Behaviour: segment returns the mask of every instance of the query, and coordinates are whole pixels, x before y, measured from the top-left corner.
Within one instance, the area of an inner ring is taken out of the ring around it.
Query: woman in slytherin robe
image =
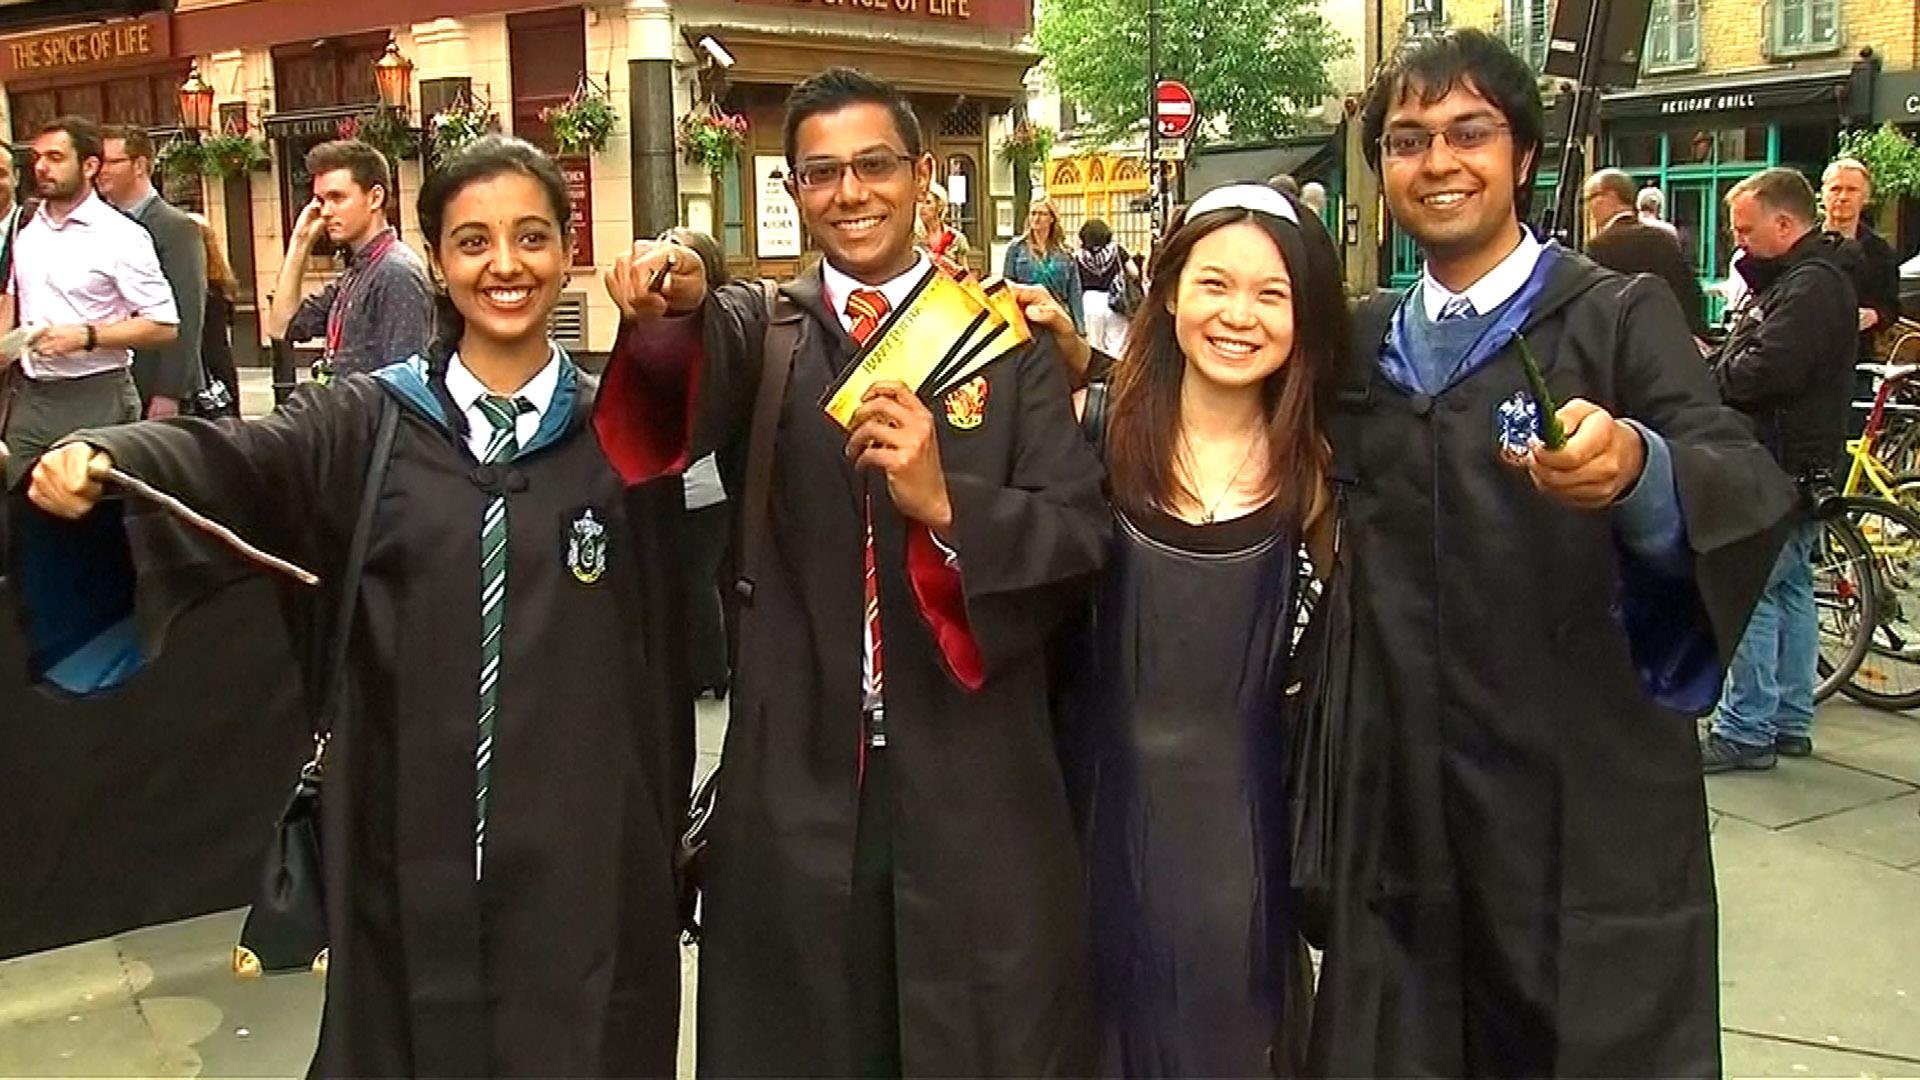
[[[1101,442],[1108,469],[1115,534],[1082,649],[1070,666],[1071,719],[1064,740],[1086,852],[1097,988],[1109,1073],[1128,1077],[1249,1076],[1294,1070],[1303,1040],[1308,989],[1289,894],[1286,770],[1288,673],[1302,614],[1318,589],[1314,564],[1329,565],[1328,450],[1322,431],[1348,340],[1337,258],[1328,235],[1287,197],[1259,185],[1234,185],[1203,196],[1167,241],[1125,354],[1114,367]]]
[[[263,546],[320,572],[319,610],[332,612],[381,416],[397,409],[397,434],[374,516],[321,795],[330,960],[315,1076],[669,1076],[674,1069],[680,981],[672,855],[691,779],[691,697],[677,668],[672,530],[683,498],[678,476],[630,492],[608,463],[593,430],[594,383],[547,334],[572,258],[567,187],[553,162],[529,143],[490,136],[441,164],[420,195],[420,225],[449,302],[429,354],[299,394],[276,414],[255,422],[178,419],[81,432],[40,460],[32,478],[33,521],[20,562],[38,680],[72,694],[104,692],[138,669],[162,643],[168,617],[245,567],[134,504],[104,498],[99,479],[111,465],[174,493]],[[308,687],[326,686],[325,672],[307,671]]]

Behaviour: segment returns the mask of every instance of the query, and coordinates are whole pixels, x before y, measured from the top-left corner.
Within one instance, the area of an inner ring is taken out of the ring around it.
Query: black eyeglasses
[[[850,168],[862,183],[880,183],[895,179],[902,166],[914,161],[912,156],[887,150],[875,150],[862,153],[849,160],[813,160],[800,162],[793,170],[794,181],[801,189],[810,190],[827,187],[839,183],[846,170]]]
[[[1435,137],[1442,137],[1450,149],[1456,152],[1473,152],[1486,146],[1510,128],[1507,124],[1489,119],[1468,119],[1453,122],[1438,130],[1415,126],[1392,127],[1381,136],[1379,142],[1386,156],[1398,159],[1413,159],[1422,157],[1428,152]]]

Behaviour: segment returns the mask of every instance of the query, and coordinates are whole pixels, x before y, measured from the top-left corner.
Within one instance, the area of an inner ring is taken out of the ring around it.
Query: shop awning
[[[1286,173],[1301,181],[1326,178],[1331,175],[1334,157],[1337,150],[1329,131],[1307,137],[1299,137],[1264,144],[1203,147],[1192,153],[1187,165],[1187,192],[1195,196],[1215,186],[1238,182],[1263,182],[1274,175]]]
[[[889,36],[857,37],[792,30],[778,32],[722,25],[684,26],[681,33],[690,44],[710,35],[733,55],[736,63],[725,72],[728,83],[792,86],[833,65],[853,67],[888,81],[905,92],[960,94],[994,103],[1026,100],[1025,74],[1041,57],[1025,49],[961,45]]]
[[[1736,112],[1830,104],[1837,110],[1846,97],[1851,70],[1845,67],[1812,71],[1799,71],[1762,75],[1735,81],[1723,76],[1713,81],[1676,86],[1667,85],[1603,94],[1599,112],[1604,119],[1651,118],[1719,112]]]

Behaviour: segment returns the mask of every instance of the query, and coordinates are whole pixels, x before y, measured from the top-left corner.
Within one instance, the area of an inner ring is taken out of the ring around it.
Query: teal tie
[[[494,734],[506,610],[505,600],[509,539],[506,498],[496,492],[486,505],[481,535],[481,593],[483,629],[479,691],[480,703],[476,760],[475,880],[480,879],[485,842]],[[532,403],[520,397],[481,396],[477,404],[493,429],[483,459],[483,464],[509,463],[519,451],[515,427],[520,414],[533,411]]]

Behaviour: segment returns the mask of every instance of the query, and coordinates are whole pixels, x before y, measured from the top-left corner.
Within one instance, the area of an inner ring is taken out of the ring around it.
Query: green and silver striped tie
[[[506,498],[496,492],[486,504],[481,533],[481,605],[483,628],[479,690],[480,703],[476,757],[475,880],[481,876],[486,830],[494,736],[504,632],[509,542]],[[535,410],[525,398],[490,396],[482,396],[477,403],[493,429],[482,461],[486,464],[505,464],[519,452],[515,426],[519,415]]]

